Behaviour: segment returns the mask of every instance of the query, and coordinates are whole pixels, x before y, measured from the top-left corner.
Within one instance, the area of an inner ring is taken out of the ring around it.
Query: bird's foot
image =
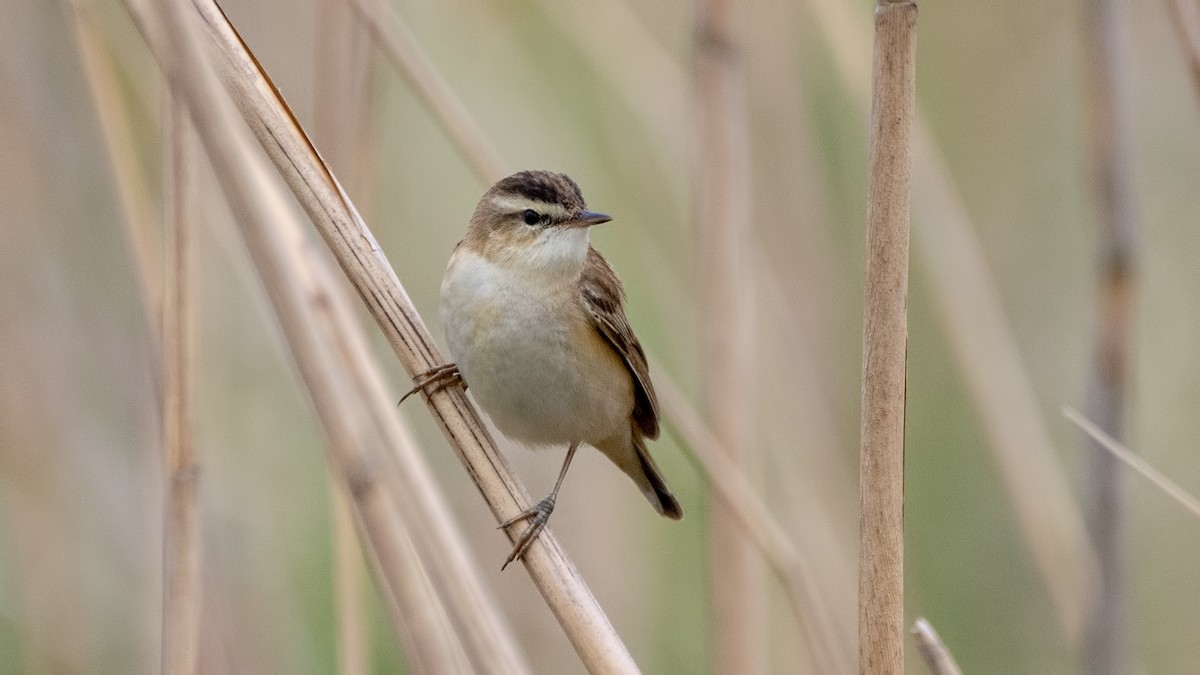
[[[515,560],[521,559],[538,534],[543,530],[554,508],[556,495],[552,493],[532,507],[517,516],[506,521],[500,525],[498,529],[504,529],[519,522],[528,520],[529,524],[514,543],[514,547],[502,566],[502,570]]]
[[[427,396],[451,386],[462,385],[465,389],[466,385],[456,364],[452,363],[447,363],[435,367],[418,375],[413,378],[415,386],[400,398],[397,407],[416,392],[424,390]]]

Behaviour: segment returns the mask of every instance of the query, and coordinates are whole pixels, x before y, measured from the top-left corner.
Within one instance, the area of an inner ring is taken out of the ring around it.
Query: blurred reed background
[[[1077,672],[1082,661],[1085,585],[1096,567],[1087,541],[1074,541],[1084,496],[1084,443],[1057,411],[1086,401],[1097,303],[1097,214],[1092,188],[1085,3],[984,2],[921,6],[916,100],[926,127],[916,142],[907,414],[906,609],[931,621],[966,672]],[[16,1],[0,23],[0,634],[0,672],[153,672],[160,663],[163,483],[159,316],[147,310],[162,296],[162,127],[168,111],[157,66],[118,1],[83,2],[97,32],[91,52],[78,40],[70,3]],[[750,158],[746,248],[754,344],[752,481],[807,563],[836,632],[836,652],[852,656],[855,644],[858,429],[871,2],[753,3],[738,10]],[[593,208],[615,215],[593,238],[626,282],[630,318],[653,360],[696,402],[713,366],[702,359],[696,213],[695,15],[685,3],[511,1],[390,3],[509,168],[551,168],[575,176]],[[215,179],[200,161],[190,236],[203,591],[201,659],[211,672],[330,672],[338,666],[333,501],[322,435]],[[431,112],[364,30],[350,28],[340,53],[327,3],[227,0],[221,5],[344,183],[434,334],[442,269],[485,185]],[[1127,442],[1178,483],[1199,492],[1200,292],[1200,108],[1167,3],[1141,3],[1123,8],[1130,172],[1141,229],[1135,290]],[[711,672],[713,661],[709,515],[716,498],[670,432],[651,447],[688,513],[682,524],[660,519],[598,453],[580,453],[550,524],[644,672]],[[1200,523],[1146,482],[1126,477],[1128,659],[1145,672],[1189,672],[1200,659]],[[509,546],[429,416],[415,400],[396,413],[410,422],[502,611],[534,672],[580,672],[579,661],[523,569],[498,570]],[[778,581],[767,575],[762,663],[775,672],[805,671],[810,662]],[[364,576],[368,668],[384,673],[405,663],[382,601]],[[528,452],[501,441],[517,473],[535,495],[552,485],[562,454]],[[110,75],[102,90],[126,138],[107,141],[83,59]],[[361,313],[397,397],[410,383],[369,319]],[[961,252],[951,222],[967,225],[983,247],[981,260]],[[341,58],[354,75],[320,73]],[[996,294],[972,295],[975,278],[993,285]],[[1068,492],[1053,493],[1057,470]]]

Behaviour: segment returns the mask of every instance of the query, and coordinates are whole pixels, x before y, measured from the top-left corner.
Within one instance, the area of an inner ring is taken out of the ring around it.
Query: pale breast
[[[596,443],[628,425],[633,402],[632,382],[623,362],[592,327],[578,300],[578,289],[574,283],[558,283],[497,266],[475,254],[458,251],[448,267],[441,294],[441,316],[450,351],[475,398],[505,435],[530,444],[564,444],[576,441]]]

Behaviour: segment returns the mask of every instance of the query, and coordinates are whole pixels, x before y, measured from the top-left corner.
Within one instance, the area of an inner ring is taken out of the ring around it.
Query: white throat
[[[589,243],[589,233],[587,228],[579,227],[553,227],[544,230],[538,234],[536,239],[521,252],[508,256],[498,263],[505,267],[538,276],[561,277],[576,279],[586,260]]]

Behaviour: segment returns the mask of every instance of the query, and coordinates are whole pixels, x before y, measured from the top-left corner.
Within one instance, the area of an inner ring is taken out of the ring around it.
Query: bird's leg
[[[506,521],[499,526],[501,530],[520,521],[527,520],[531,521],[528,526],[515,541],[512,551],[502,566],[502,570],[510,563],[523,557],[527,549],[545,526],[554,508],[557,494],[561,486],[579,444],[575,442],[570,445],[555,485],[550,494],[535,505],[522,513]]]
[[[429,395],[451,386],[462,385],[465,389],[466,385],[456,364],[452,363],[445,363],[419,374],[413,378],[415,386],[402,396],[397,405],[398,406],[415,393],[423,390]]]

